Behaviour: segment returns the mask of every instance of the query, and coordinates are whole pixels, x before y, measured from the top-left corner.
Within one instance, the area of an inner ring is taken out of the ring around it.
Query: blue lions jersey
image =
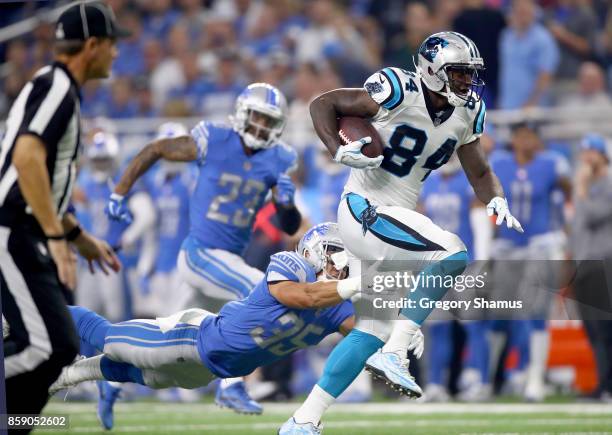
[[[77,216],[83,225],[84,229],[96,237],[106,241],[112,246],[116,246],[119,242],[126,225],[119,222],[111,221],[106,215],[104,211],[105,207],[112,192],[111,180],[102,181],[96,180],[88,170],[84,170],[79,173],[77,183],[85,195],[86,199],[86,203],[84,207],[79,207],[79,212]]]
[[[465,244],[467,248],[468,255],[473,256],[473,232],[470,220],[470,209],[475,197],[474,191],[463,171],[459,170],[447,178],[439,172],[433,172],[425,182],[422,192],[422,202],[425,213],[432,221],[443,229],[459,236]]]
[[[162,168],[155,172],[149,183],[149,192],[155,205],[158,217],[157,230],[158,252],[156,261],[155,270],[163,273],[170,272],[176,268],[176,261],[183,241],[187,236],[189,228],[189,202],[195,177],[194,172],[191,165],[185,165],[184,170],[179,174],[168,176]]]
[[[250,239],[252,222],[256,213],[262,206],[268,192],[276,183],[279,175],[287,172],[296,165],[297,157],[296,152],[284,144],[277,144],[248,156],[244,152],[240,136],[236,131],[229,127],[202,121],[191,132],[199,148],[198,162],[200,169],[195,189],[190,202],[190,235],[196,237],[202,245],[208,248],[221,249],[240,255],[246,247]]]
[[[521,223],[524,229],[522,234],[503,225],[499,227],[498,237],[504,239],[512,241],[516,246],[523,246],[527,245],[531,237],[551,231],[555,229],[555,213],[553,206],[552,196],[556,189],[560,178],[569,176],[570,168],[566,160],[559,155],[548,151],[538,153],[531,162],[523,166],[519,166],[513,153],[502,151],[495,154],[491,159],[492,168],[499,178],[509,203],[511,212]]]
[[[335,306],[322,309],[295,309],[284,306],[270,294],[268,283],[279,281],[310,282],[316,281],[315,270],[296,252],[281,252],[272,256],[265,277],[245,299],[228,303],[221,310],[217,316],[210,316],[201,323],[198,341],[198,349],[203,362],[214,374],[222,378],[242,376],[249,374],[258,367],[271,363],[299,349],[317,344],[326,336],[337,331],[342,323],[355,312],[350,301],[345,301]]]

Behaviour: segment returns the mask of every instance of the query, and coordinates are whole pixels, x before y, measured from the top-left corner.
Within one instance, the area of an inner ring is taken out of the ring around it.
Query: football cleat
[[[415,381],[414,377],[410,375],[409,368],[409,360],[401,357],[395,353],[391,352],[383,353],[380,349],[366,361],[365,369],[376,379],[381,379],[394,390],[411,398],[417,398],[421,397],[423,393],[421,388]]]
[[[231,409],[240,414],[261,414],[263,410],[262,406],[251,398],[246,390],[245,382],[238,382],[222,389],[221,383],[219,386],[216,393],[215,402],[218,406]]]
[[[115,387],[106,381],[96,381],[99,391],[99,395],[97,411],[97,416],[100,423],[105,430],[112,430],[114,423],[113,407],[115,402],[119,397],[121,392],[121,388]]]
[[[286,421],[278,431],[278,435],[318,435],[322,434],[322,424],[316,425],[310,422],[306,423],[297,423],[292,416],[290,419]]]

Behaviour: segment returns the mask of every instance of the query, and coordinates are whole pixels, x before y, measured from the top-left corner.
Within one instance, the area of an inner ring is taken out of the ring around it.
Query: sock
[[[519,358],[518,360],[517,371],[525,371],[529,363],[529,358],[530,348],[529,344],[531,332],[531,321],[527,320],[511,320],[510,325],[511,330],[510,337],[510,341],[509,345],[510,349],[517,349]]]
[[[504,349],[506,341],[505,333],[499,329],[491,329],[488,336],[489,350],[489,366],[488,371],[490,374],[490,376],[495,376],[497,370],[498,364]],[[500,322],[509,323],[509,321],[498,321]]]
[[[224,389],[232,385],[240,382],[244,382],[244,378],[240,377],[235,377],[237,378],[229,378],[221,379],[220,386],[220,388]]]
[[[486,336],[487,330],[487,321],[470,321],[463,324],[467,334],[467,359],[465,365],[468,368],[476,370],[480,376],[480,382],[485,383],[489,383],[489,347]]]
[[[347,388],[363,369],[368,358],[378,350],[383,344],[381,340],[375,336],[356,329],[353,329],[334,349],[327,359],[322,376],[318,383],[320,387],[333,397],[336,398]]]
[[[307,398],[301,406],[293,415],[294,420],[298,423],[306,423],[310,422],[316,425],[318,425],[324,412],[334,403],[335,398],[324,390],[319,385],[315,385]]]
[[[89,343],[83,340],[80,340],[80,348],[79,352],[81,356],[90,357],[94,356],[98,353],[96,349],[96,348]]]
[[[88,309],[78,306],[68,306],[69,310],[74,322],[81,340],[90,345],[102,353],[103,350],[104,342],[108,329],[111,325],[109,321],[103,317]]]
[[[452,353],[452,343],[451,339],[452,325],[450,321],[434,322],[429,327],[429,338],[432,344],[429,348],[428,383],[440,385],[445,387],[445,375],[448,371],[450,366]]]
[[[114,361],[103,355],[101,355],[100,368],[103,378],[109,381],[122,382],[130,382],[137,383],[141,385],[146,385],[143,377],[142,370],[128,363],[118,362]]]
[[[413,335],[421,326],[411,320],[400,318],[394,322],[392,331],[387,341],[381,350],[384,352],[397,352],[402,358],[406,358],[407,354],[407,347],[412,338]]]
[[[550,343],[549,334],[547,330],[533,330],[531,334],[529,342],[530,352],[528,369],[527,374],[527,385],[533,384],[536,385],[542,384],[544,379]]]
[[[421,307],[419,302],[425,297],[432,301],[440,301],[450,288],[442,284],[445,279],[427,279],[428,276],[435,277],[443,277],[450,276],[455,277],[461,274],[465,269],[468,263],[467,251],[461,251],[450,256],[425,268],[420,274],[424,278],[421,278],[421,282],[426,282],[429,284],[417,286],[408,296],[409,301],[415,301],[414,308],[406,307],[401,310],[401,315],[419,325],[421,325],[434,308],[429,308]]]

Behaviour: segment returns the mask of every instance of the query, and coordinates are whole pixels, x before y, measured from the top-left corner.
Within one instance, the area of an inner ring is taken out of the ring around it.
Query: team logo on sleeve
[[[382,84],[378,82],[369,82],[365,84],[365,88],[366,90],[370,95],[382,92],[384,91]]]
[[[445,47],[449,44],[445,39],[435,36],[427,39],[420,47],[419,52],[422,56],[430,62],[432,62],[440,49]]]

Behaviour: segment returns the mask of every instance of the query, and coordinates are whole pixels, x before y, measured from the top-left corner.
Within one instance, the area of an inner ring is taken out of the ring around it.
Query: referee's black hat
[[[118,26],[112,9],[101,2],[96,1],[92,2],[78,2],[68,7],[60,16],[56,24],[55,35],[56,40],[85,40],[91,37],[99,37],[118,38],[130,36],[131,32]]]

